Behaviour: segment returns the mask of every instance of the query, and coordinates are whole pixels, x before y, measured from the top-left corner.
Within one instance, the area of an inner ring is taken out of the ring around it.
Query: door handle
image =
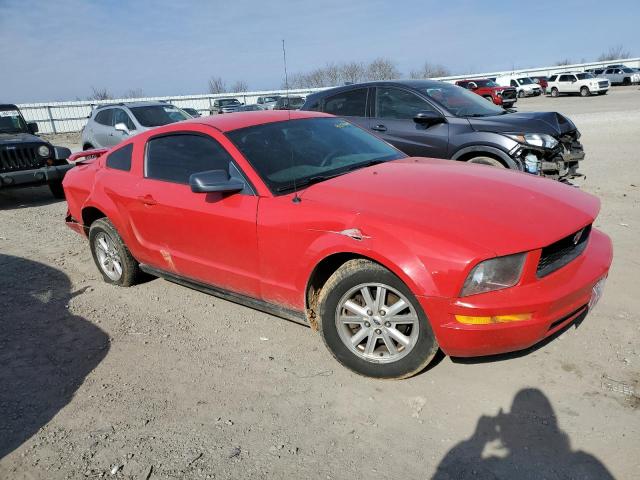
[[[372,126],[371,129],[377,131],[383,132],[387,130],[386,126],[381,124],[377,124],[379,125]]]
[[[156,205],[158,202],[150,195],[149,194],[142,196],[138,196],[137,199],[142,203],[146,205],[151,205],[149,206]]]

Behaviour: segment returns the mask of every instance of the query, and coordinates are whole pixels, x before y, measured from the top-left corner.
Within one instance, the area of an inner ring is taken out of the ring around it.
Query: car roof
[[[307,100],[315,99],[330,94],[334,94],[342,91],[346,91],[359,88],[363,88],[377,86],[403,86],[416,89],[442,86],[445,82],[434,80],[381,80],[379,81],[372,81],[341,86],[328,89],[308,95]]]
[[[122,106],[130,108],[135,107],[151,106],[166,105],[172,105],[168,103],[163,101],[137,101],[133,102],[124,102],[118,103],[104,104],[96,106],[96,110],[105,108],[122,107]]]
[[[18,107],[14,104],[0,104],[0,110],[18,110]]]
[[[253,111],[239,112],[221,115],[215,115],[186,120],[179,123],[194,123],[207,125],[215,128],[223,132],[227,132],[243,128],[264,124],[292,120],[311,118],[330,118],[334,115],[319,112],[292,110],[263,110],[259,111]]]

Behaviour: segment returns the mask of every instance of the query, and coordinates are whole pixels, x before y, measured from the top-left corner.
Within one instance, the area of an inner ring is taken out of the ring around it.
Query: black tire
[[[584,86],[580,88],[580,94],[583,98],[584,97],[590,96],[590,91],[588,87]]]
[[[128,287],[135,284],[141,272],[138,263],[133,257],[113,225],[107,218],[100,218],[91,224],[89,232],[89,239],[90,247],[94,261],[105,281],[107,283],[124,287]],[[111,278],[101,263],[98,256],[98,248],[96,239],[102,234],[109,237],[119,257],[121,267],[122,271],[119,278]]]
[[[627,86],[631,85],[631,81],[630,77],[625,77],[623,80],[622,84],[623,86]]]
[[[553,97],[557,97],[559,96],[559,92],[557,88],[555,87],[554,86],[551,90],[551,96]]]
[[[525,93],[524,90],[520,90],[517,95],[519,99],[520,98],[524,98],[525,97]]]
[[[421,307],[408,287],[395,275],[377,263],[364,259],[355,259],[345,263],[332,275],[321,290],[318,300],[318,327],[326,346],[339,363],[359,374],[370,377],[384,379],[400,379],[409,377],[423,370],[431,361],[437,352],[438,345],[428,320]],[[367,283],[383,284],[401,293],[411,305],[417,314],[418,333],[414,344],[406,354],[397,360],[386,363],[380,363],[362,358],[351,351],[341,338],[336,323],[338,305],[345,294],[354,288]]]
[[[62,185],[62,181],[56,181],[48,184],[50,190],[55,199],[65,199],[65,197],[64,190]]]
[[[603,91],[599,92],[599,95],[605,95],[609,92],[607,91]]]

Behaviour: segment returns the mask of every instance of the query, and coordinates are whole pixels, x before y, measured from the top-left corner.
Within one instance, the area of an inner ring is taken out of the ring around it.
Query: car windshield
[[[418,87],[417,90],[426,95],[438,104],[456,116],[465,117],[478,117],[499,115],[505,113],[503,109],[486,100],[482,97],[470,91],[460,87],[442,82],[436,87]]]
[[[281,97],[277,96],[272,96],[268,97],[264,97],[263,102],[267,103],[274,102],[275,102]]]
[[[26,123],[17,109],[8,109],[6,110],[0,110],[0,133],[28,133],[28,129]]]
[[[342,119],[336,118],[308,118],[263,124],[228,132],[227,135],[254,168],[273,193],[280,194],[290,192],[296,187],[301,187],[374,164],[406,157],[407,156],[377,137]]]
[[[519,78],[517,79],[520,85],[529,85],[534,83],[531,79],[527,77],[522,77],[524,78]]]
[[[478,87],[498,87],[498,84],[493,81],[489,80],[476,80],[474,81]]]
[[[577,73],[577,78],[580,80],[592,79],[595,78],[591,73],[579,73],[578,75]]]
[[[155,105],[151,106],[130,107],[130,109],[139,123],[145,127],[155,127],[177,122],[191,118],[188,114],[172,105]]]
[[[223,99],[218,102],[220,106],[233,106],[240,105],[240,101],[236,99]]]

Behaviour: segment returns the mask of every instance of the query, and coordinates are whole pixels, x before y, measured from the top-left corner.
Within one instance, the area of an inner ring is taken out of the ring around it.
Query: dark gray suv
[[[409,155],[459,160],[515,169],[560,180],[567,180],[581,175],[577,172],[579,162],[585,155],[579,139],[580,134],[571,120],[556,112],[520,113],[508,111],[463,88],[443,82],[424,80],[374,82],[338,87],[309,95],[301,110],[316,110],[340,116],[368,130],[373,130],[385,140]]]

